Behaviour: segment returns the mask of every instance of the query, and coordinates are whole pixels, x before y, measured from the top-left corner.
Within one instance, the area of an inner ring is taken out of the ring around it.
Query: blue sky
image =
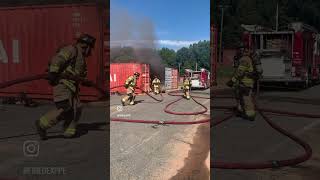
[[[119,24],[117,29],[113,28],[117,23],[130,24],[125,20],[114,18],[116,16],[114,12],[120,9],[126,11],[130,18],[135,19],[148,19],[153,25],[155,37],[156,47],[168,47],[176,50],[180,48],[191,44],[200,40],[210,40],[210,0],[111,0],[111,39],[117,39],[114,34],[118,33],[120,31],[125,31],[129,27],[120,27]],[[120,39],[124,37],[125,32],[122,32]]]

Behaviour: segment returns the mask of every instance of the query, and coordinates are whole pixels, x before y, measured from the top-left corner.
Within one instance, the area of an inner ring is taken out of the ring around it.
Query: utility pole
[[[181,64],[182,63],[178,63],[179,69],[179,74],[181,72],[180,68]]]
[[[278,31],[279,25],[279,2],[277,2],[277,6],[276,17],[276,31]]]
[[[198,67],[198,63],[196,62],[196,72],[198,68],[197,67]]]
[[[217,7],[221,8],[221,21],[220,26],[221,24],[220,29],[220,36],[219,51],[219,61],[221,64],[222,60],[222,50],[223,34],[224,18],[224,12],[225,8],[227,8],[230,6],[226,5],[220,5]]]

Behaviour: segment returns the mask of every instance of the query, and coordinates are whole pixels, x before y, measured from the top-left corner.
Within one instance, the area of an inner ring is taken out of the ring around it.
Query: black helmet
[[[134,75],[136,76],[140,76],[140,73],[139,72],[135,72]]]
[[[92,36],[88,34],[83,34],[78,38],[77,42],[79,43],[83,43],[86,44],[92,48],[94,48],[95,43],[96,39]]]

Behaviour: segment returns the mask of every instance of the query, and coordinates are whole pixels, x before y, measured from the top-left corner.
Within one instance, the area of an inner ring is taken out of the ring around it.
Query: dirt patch
[[[177,174],[171,178],[169,179],[172,180],[181,180],[185,179],[192,180],[199,180],[197,179],[205,180],[209,180],[210,178],[210,149],[209,151],[210,145],[210,130],[209,125],[205,124],[206,125],[200,125],[197,130],[195,137],[193,139],[193,144],[190,145],[190,149],[188,153],[188,155],[184,160],[184,166],[180,169],[179,169]]]
[[[210,180],[210,131],[209,124],[204,124],[202,125],[193,125],[187,128],[180,134],[175,137],[172,141],[168,143],[165,148],[170,149],[171,154],[169,160],[152,175],[152,180],[195,180]],[[203,115],[196,120],[199,120],[204,118],[208,118],[208,115]]]

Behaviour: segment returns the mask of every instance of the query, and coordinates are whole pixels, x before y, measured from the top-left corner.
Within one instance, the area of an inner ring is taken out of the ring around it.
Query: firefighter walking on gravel
[[[255,107],[253,99],[253,89],[255,81],[256,80],[258,75],[256,72],[255,64],[248,48],[244,48],[243,52],[239,59],[237,60],[240,62],[236,62],[237,66],[234,74],[232,78],[227,84],[229,87],[233,87],[234,89],[237,102],[237,115],[249,120],[254,121],[256,116]],[[239,47],[242,48],[244,47]]]
[[[184,77],[183,83],[184,97],[185,98],[189,100],[190,100],[191,96],[190,98],[191,83],[191,81],[189,77],[186,75]]]
[[[155,76],[153,81],[152,82],[153,91],[155,95],[159,94],[160,92],[160,87],[161,83],[160,78],[159,80],[157,76]]]
[[[73,45],[66,46],[59,49],[56,54],[51,60],[49,64],[48,77],[49,84],[53,87],[53,100],[57,108],[48,112],[36,121],[36,128],[42,140],[47,139],[46,132],[48,129],[54,126],[60,121],[64,121],[64,137],[69,138],[76,136],[76,126],[81,114],[81,110],[79,98],[79,89],[80,83],[85,86],[92,86],[92,83],[86,79],[87,73],[87,67],[85,58],[91,55],[91,50],[94,46],[96,39],[88,34],[82,34],[77,40],[77,42]]]
[[[136,72],[135,71],[134,75],[129,77],[125,82],[125,87],[127,90],[127,94],[124,98],[123,97],[121,101],[123,106],[124,106],[129,102],[130,105],[134,105],[135,104],[134,99],[135,101],[135,90],[137,83],[137,81],[140,75],[140,73]]]

